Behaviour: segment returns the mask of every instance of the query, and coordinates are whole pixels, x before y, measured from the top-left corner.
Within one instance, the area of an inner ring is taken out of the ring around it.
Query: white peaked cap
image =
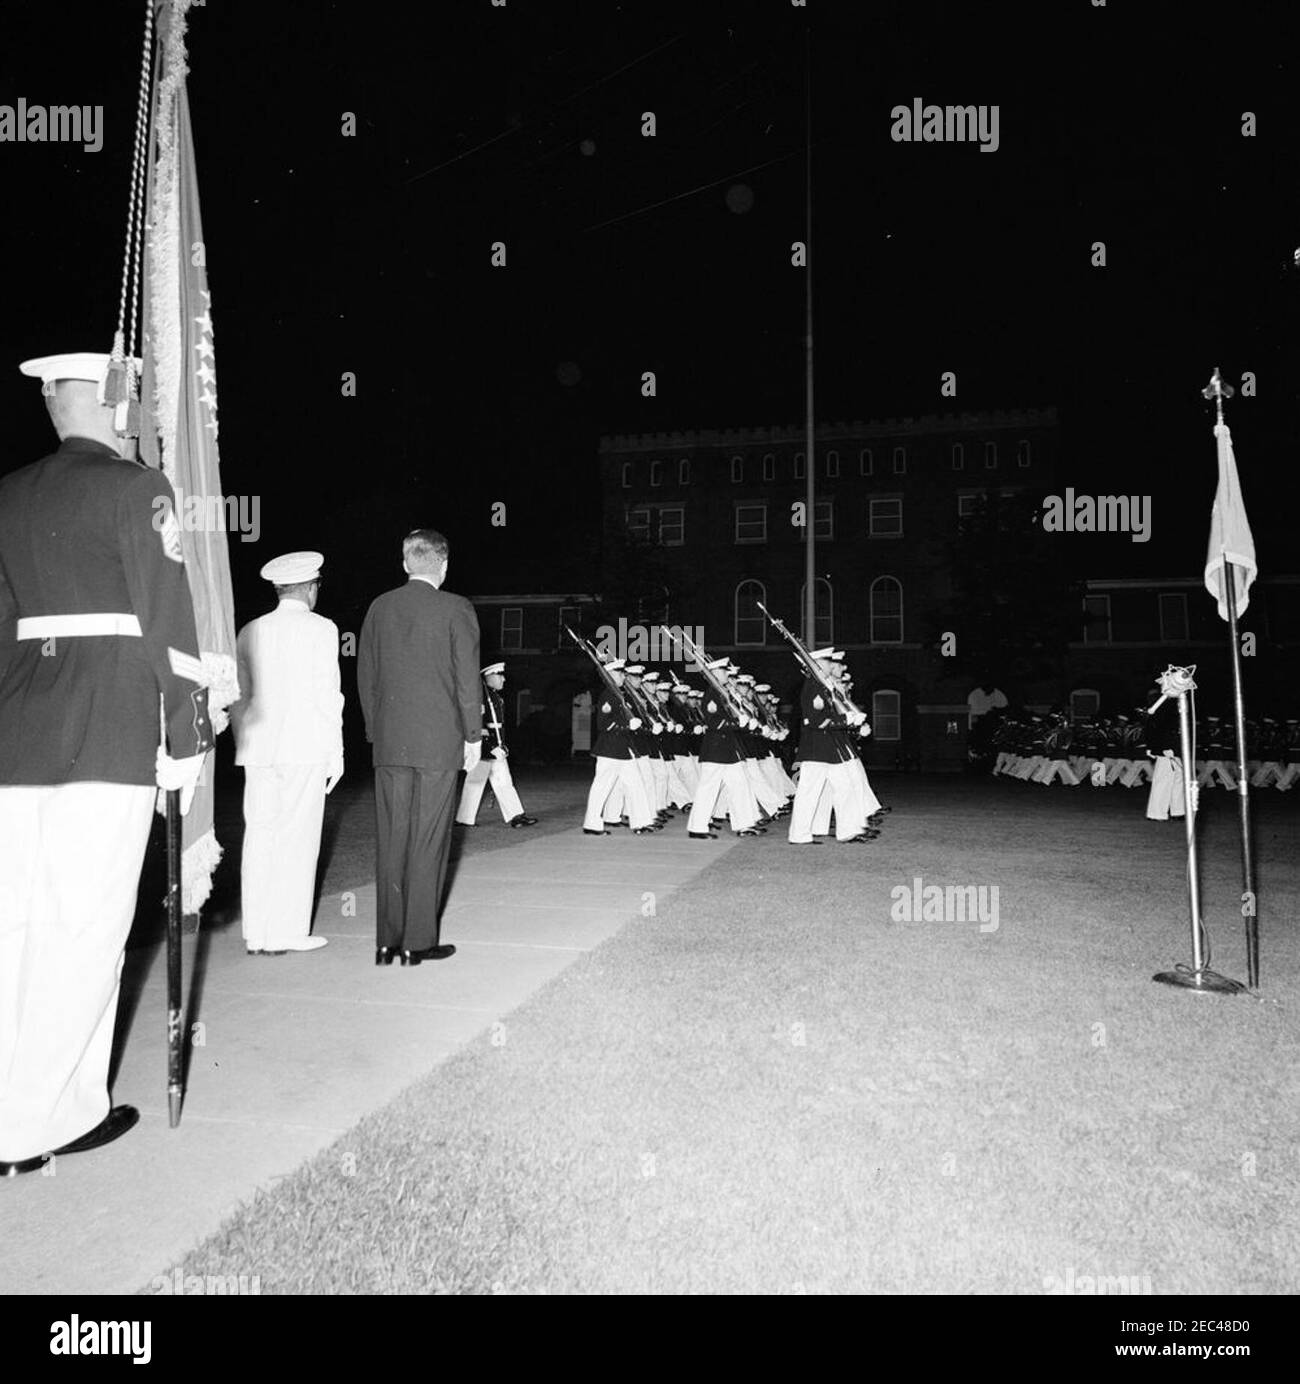
[[[481,674],[485,676],[491,674],[497,673],[504,674],[505,668],[505,663],[501,661],[486,666],[481,669]]]
[[[710,661],[705,665],[708,669],[730,668],[729,660],[724,656],[724,657]]]
[[[320,574],[324,559],[321,553],[313,551],[300,551],[279,556],[265,564],[259,572],[262,578],[276,585],[291,585],[311,580]]]
[[[823,648],[810,651],[810,656],[814,658],[825,659],[829,659],[833,658],[836,652],[832,646],[828,646]]]
[[[607,661],[603,666],[608,670],[625,670],[625,661],[621,658],[616,657]]]
[[[624,671],[630,674],[638,675],[643,674],[645,670],[643,665],[636,664],[625,665]]]
[[[79,353],[65,353],[30,359],[19,364],[19,369],[24,375],[40,379],[45,384],[65,380],[80,380],[99,384],[104,380],[111,357],[108,353],[83,352]],[[141,373],[142,363],[139,358],[133,358],[133,364],[137,376]]]
[[[756,684],[755,690],[761,692],[767,692],[771,690],[769,684],[762,683],[764,684]]]

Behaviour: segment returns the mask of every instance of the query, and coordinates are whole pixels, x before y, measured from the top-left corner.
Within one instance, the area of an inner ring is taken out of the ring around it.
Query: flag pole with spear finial
[[[1224,551],[1222,565],[1229,629],[1237,758],[1237,786],[1243,885],[1242,911],[1244,916],[1247,952],[1247,982],[1250,989],[1259,990],[1259,949],[1257,904],[1249,807],[1249,777],[1247,771],[1247,748],[1238,626],[1236,581],[1234,564]],[[1223,382],[1219,369],[1215,367],[1210,382],[1201,394],[1208,400],[1213,399],[1216,409],[1216,435],[1221,428],[1226,433],[1223,402],[1234,395],[1233,387]]]

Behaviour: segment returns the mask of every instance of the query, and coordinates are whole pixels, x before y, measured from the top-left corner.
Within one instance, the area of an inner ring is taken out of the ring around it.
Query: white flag
[[[1219,471],[1218,487],[1213,507],[1210,537],[1205,570],[1205,581],[1208,591],[1217,599],[1219,616],[1226,621],[1229,617],[1224,568],[1226,562],[1233,563],[1237,617],[1245,611],[1249,602],[1249,589],[1257,574],[1255,548],[1242,497],[1229,429],[1226,424],[1216,424]]]

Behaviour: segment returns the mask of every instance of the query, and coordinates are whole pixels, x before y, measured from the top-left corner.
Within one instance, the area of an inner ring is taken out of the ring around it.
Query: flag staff
[[[1249,779],[1247,771],[1247,748],[1237,615],[1237,603],[1234,565],[1223,552],[1224,586],[1228,615],[1237,756],[1237,785],[1243,884],[1243,913],[1245,920],[1247,955],[1247,982],[1250,989],[1257,990],[1259,986],[1259,955],[1257,901],[1254,877],[1253,854],[1249,806]],[[1224,384],[1216,366],[1209,384],[1202,392],[1205,398],[1214,400],[1216,407],[1216,429],[1225,426],[1223,401],[1235,392],[1232,386]]]
[[[816,519],[813,302],[812,273],[812,175],[811,45],[810,27],[805,32],[806,127],[805,132],[805,330],[806,474],[804,634],[810,648],[817,645],[815,620],[816,606]]]

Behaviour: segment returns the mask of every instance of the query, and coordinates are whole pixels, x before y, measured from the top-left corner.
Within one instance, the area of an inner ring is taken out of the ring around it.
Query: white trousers
[[[859,834],[865,826],[866,816],[858,783],[852,767],[853,761],[834,763],[803,761],[800,768],[798,783],[791,814],[788,840],[795,844],[805,844],[812,841],[815,827],[821,826],[823,835],[828,830],[830,810],[835,812],[837,840],[845,840]],[[823,793],[828,794],[828,803],[820,823],[816,820]]]
[[[1180,817],[1185,815],[1185,796],[1181,762],[1178,758],[1160,757],[1153,761],[1152,779],[1146,812],[1148,820],[1168,820],[1171,816]]]
[[[125,945],[135,911],[137,890],[157,792],[155,787],[97,783],[76,783],[45,787],[0,787],[0,1160],[17,1161],[47,1152],[89,1132],[109,1114],[108,1073]]]
[[[796,785],[786,772],[778,755],[774,751],[758,761],[759,767],[771,786],[786,799],[792,797],[796,789]]]
[[[727,791],[728,817],[733,831],[747,830],[757,824],[758,818],[758,807],[746,773],[744,763],[739,761],[732,763],[701,762],[700,777],[688,822],[688,832],[708,833],[715,804],[724,785]]]
[[[595,772],[592,786],[589,792],[583,828],[595,831],[603,831],[606,823],[607,802],[617,789],[621,789],[628,809],[629,825],[633,829],[650,825],[653,820],[653,812],[636,759],[617,759],[597,756],[595,760]]]
[[[670,795],[674,806],[682,808],[693,801],[698,781],[698,769],[696,763],[687,755],[675,755],[670,764]]]
[[[327,765],[245,766],[245,790],[243,802],[245,829],[241,863],[242,933],[247,947],[256,950],[276,950],[288,942],[300,941],[310,934],[323,817]]]
[[[786,796],[777,790],[762,771],[759,760],[752,758],[747,758],[743,761],[747,778],[757,803],[767,814],[772,815],[785,806]]]
[[[456,821],[465,825],[474,825],[484,791],[489,781],[504,820],[508,822],[525,811],[513,783],[507,759],[494,757],[485,752],[473,769],[466,774],[456,815]]]

